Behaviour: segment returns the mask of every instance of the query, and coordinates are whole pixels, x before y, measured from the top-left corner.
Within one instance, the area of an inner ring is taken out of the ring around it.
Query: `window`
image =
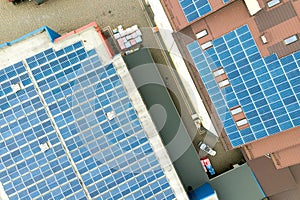
[[[199,39],[207,35],[208,35],[207,30],[205,30],[205,29],[201,31],[196,34],[196,38]]]
[[[226,86],[230,84],[228,79],[226,79],[220,82],[218,82],[219,87],[221,88]]]
[[[213,74],[215,78],[215,79],[218,84],[219,87],[222,88],[226,86],[230,85],[230,84],[224,69],[223,67],[222,67],[218,69],[214,71],[213,70]]]
[[[9,199],[7,195],[1,182],[0,183],[0,195],[1,199]]]
[[[267,4],[269,8],[270,8],[280,3],[282,1],[278,0],[270,0],[272,1],[268,1]]]
[[[237,106],[235,107],[230,109],[230,112],[234,121],[235,121],[236,125],[237,126],[239,130],[245,129],[245,128],[249,127],[249,125],[245,115],[241,107],[242,106]]]
[[[217,69],[219,70],[213,72],[215,77],[219,76],[225,73],[224,69],[222,67],[221,69]]]
[[[213,45],[211,41],[207,42],[201,45],[201,48],[204,50],[209,48],[213,46],[211,45]]]
[[[285,45],[288,45],[297,41],[298,40],[298,36],[296,35],[294,35],[290,37],[285,39],[284,41]]]
[[[240,120],[236,122],[237,126],[242,126],[248,124],[248,123],[247,119],[244,119]]]
[[[237,107],[237,108],[231,110],[231,114],[234,115],[235,115],[242,112],[242,111],[241,107]]]

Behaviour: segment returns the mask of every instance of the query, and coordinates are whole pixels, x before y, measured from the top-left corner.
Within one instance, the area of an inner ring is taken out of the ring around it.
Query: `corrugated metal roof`
[[[249,144],[244,146],[244,149],[247,154],[247,155],[250,160],[263,156],[268,153],[276,152],[281,151],[288,148],[292,146],[295,146],[300,144],[300,135],[299,133],[300,127],[296,127],[288,130],[265,138],[264,139],[255,141]]]
[[[296,145],[298,146],[294,146],[272,154],[272,158],[276,168],[279,169],[280,169],[294,165],[300,163],[300,153],[299,155],[300,149],[300,145]]]
[[[291,2],[288,2],[275,8],[269,11],[263,12],[258,13],[255,18],[255,21],[260,32],[261,31],[262,32],[268,29],[285,21],[293,17],[297,16],[296,12],[295,11]]]
[[[248,161],[248,163],[250,167],[254,173],[264,191],[267,196],[271,196],[276,194],[296,188],[296,183],[294,177],[289,168],[278,170],[274,167],[272,160],[266,157],[262,157],[254,160]]]
[[[284,44],[282,40],[282,42],[279,42],[273,45],[268,47],[269,52],[272,53],[276,53],[278,57],[283,57],[292,53],[299,50],[300,48],[300,40],[297,41],[291,44],[287,45]]]

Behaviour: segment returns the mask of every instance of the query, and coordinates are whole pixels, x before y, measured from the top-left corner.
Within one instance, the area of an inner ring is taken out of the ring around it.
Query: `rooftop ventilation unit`
[[[106,115],[108,119],[109,120],[110,120],[114,119],[116,115],[114,111],[111,111],[106,114]]]
[[[40,148],[42,152],[47,152],[45,151],[49,150],[50,146],[51,146],[50,142],[46,142],[44,143],[39,145]]]
[[[18,91],[22,90],[23,86],[21,82],[18,83],[14,84],[11,86],[11,87],[14,93],[18,92]]]

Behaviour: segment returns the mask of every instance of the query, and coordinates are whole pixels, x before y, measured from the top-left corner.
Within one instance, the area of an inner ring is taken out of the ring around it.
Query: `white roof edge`
[[[147,135],[149,142],[152,147],[155,154],[163,170],[177,199],[183,200],[188,199],[188,197],[174,167],[156,128],[150,116],[136,87],[123,59],[120,55],[116,55],[113,61],[113,65],[115,66],[117,73],[124,84],[123,85],[127,92],[132,102],[132,104],[137,113],[137,114],[145,132]]]
[[[87,52],[88,51],[95,48],[102,63],[107,63],[111,58],[107,51],[105,42],[99,39],[99,35],[94,27],[89,27],[89,28],[82,30],[54,43],[51,42],[46,32],[42,32],[34,35],[10,46],[4,47],[0,49],[0,69],[7,67],[39,53],[47,49],[52,48],[56,51],[61,49],[74,43],[79,41],[83,41],[82,42]]]
[[[153,10],[154,14],[155,21],[160,31],[160,33],[168,51],[176,69],[183,84],[185,90],[186,90],[190,100],[195,110],[203,120],[202,123],[205,128],[218,137],[218,134],[214,126],[206,108],[200,96],[191,76],[184,61],[177,45],[173,37],[172,33],[174,32],[167,16],[160,1],[158,0],[147,0]]]
[[[44,32],[46,31],[39,33],[11,45],[12,46],[7,46],[0,49],[0,69],[2,69],[9,66],[21,61],[25,58],[30,57],[47,49],[52,47],[53,43],[50,41],[48,36],[46,32]]]
[[[257,0],[244,0],[244,1],[251,16],[252,16],[262,9],[259,4]]]
[[[111,58],[105,46],[106,45],[104,41],[99,39],[99,35],[95,28],[95,27],[92,26],[85,29],[75,33],[65,38],[54,43],[53,48],[54,50],[58,50],[70,45],[76,42],[81,41],[86,51],[88,51],[92,49],[95,49],[98,53],[98,55],[102,63],[108,63],[111,59]]]
[[[9,200],[9,199],[7,195],[1,182],[0,183],[0,200]]]

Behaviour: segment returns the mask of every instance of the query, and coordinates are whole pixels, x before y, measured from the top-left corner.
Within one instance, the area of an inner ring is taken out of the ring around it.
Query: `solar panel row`
[[[117,199],[122,198],[135,199],[139,198],[168,199],[174,199],[175,197],[155,155],[128,96],[112,64],[103,66],[94,49],[86,52],[80,41],[58,51],[49,49],[27,59],[25,63],[20,62],[6,68],[2,71],[0,79],[1,88],[0,92],[0,108],[4,112],[0,112],[0,150],[1,154],[0,171],[0,180],[10,199],[87,199],[84,189],[85,187],[92,199]],[[12,92],[11,85],[22,81],[24,89],[16,93]],[[40,145],[48,142],[51,144],[49,150],[42,152]],[[112,119],[107,117],[110,112],[114,113]],[[31,70],[26,70],[26,64]],[[81,177],[83,182],[79,182]]]
[[[179,0],[180,5],[185,15],[188,22],[190,22],[210,12],[212,9],[208,0]]]
[[[262,58],[247,25],[245,25],[213,41],[213,47],[206,50],[202,51],[197,41],[192,43],[187,46],[216,109],[232,145],[235,147],[300,125],[300,73],[299,69],[300,63],[300,51],[280,59],[275,54]],[[241,130],[238,129],[228,109],[241,104],[249,123],[251,127]],[[220,89],[218,86],[211,71],[223,66],[230,82],[230,86]]]

